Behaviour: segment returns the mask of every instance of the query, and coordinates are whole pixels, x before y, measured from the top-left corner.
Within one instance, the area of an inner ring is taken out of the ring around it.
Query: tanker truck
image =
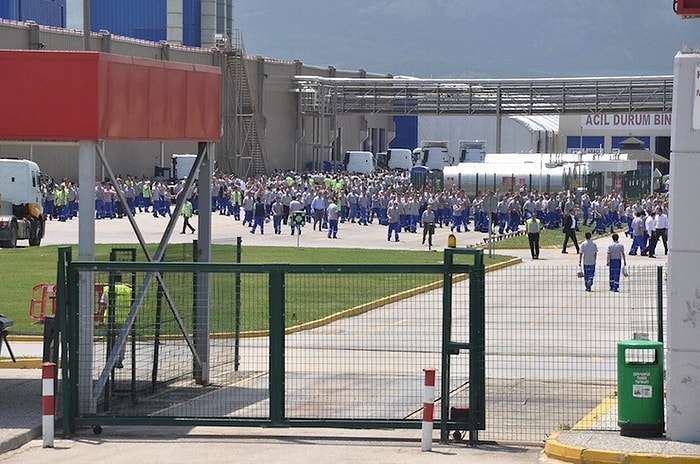
[[[18,240],[28,239],[30,246],[39,246],[44,235],[46,219],[42,212],[42,194],[41,190],[42,176],[38,165],[32,161],[19,159],[0,158],[0,247],[7,248],[15,248]]]

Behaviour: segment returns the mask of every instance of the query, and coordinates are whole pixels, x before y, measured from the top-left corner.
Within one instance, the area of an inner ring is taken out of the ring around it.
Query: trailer
[[[473,195],[479,192],[498,191],[502,192],[515,191],[522,189],[544,192],[556,192],[576,188],[587,183],[588,169],[584,164],[578,165],[572,164],[552,166],[541,165],[537,163],[460,163],[459,165],[446,167],[443,172],[445,188],[451,187],[464,190],[468,194]]]

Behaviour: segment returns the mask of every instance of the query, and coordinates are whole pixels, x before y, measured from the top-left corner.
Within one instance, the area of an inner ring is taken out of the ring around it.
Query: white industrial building
[[[520,115],[454,114],[447,112],[411,114],[395,105],[393,114],[368,107],[366,111],[333,107],[336,97],[322,88],[309,91],[299,82],[298,76],[317,76],[324,79],[386,80],[392,76],[374,75],[362,70],[344,71],[329,67],[310,66],[295,60],[284,60],[246,55],[240,36],[234,36],[234,44],[224,44],[226,48],[199,49],[162,42],[154,43],[113,36],[105,30],[90,37],[90,50],[150,58],[221,66],[224,85],[222,141],[217,148],[216,166],[222,171],[244,176],[279,170],[304,170],[308,165],[321,166],[323,160],[340,160],[347,150],[364,150],[378,153],[390,148],[415,148],[423,140],[447,140],[451,150],[457,150],[460,140],[485,140],[487,152],[550,153],[592,150],[610,152],[631,136],[642,141],[644,148],[667,156],[670,151],[670,112],[653,114],[641,113],[600,114]],[[116,172],[122,175],[153,176],[155,166],[167,166],[172,153],[197,153],[195,144],[171,143],[110,142],[104,146],[104,152]],[[82,50],[84,41],[82,34],[76,31],[47,28],[33,24],[5,22],[0,25],[0,47],[8,49],[50,50]],[[16,143],[0,146],[0,156],[27,158],[37,161],[44,171],[55,178],[77,179],[77,147],[73,145]],[[307,107],[324,108],[322,116],[304,111]],[[105,178],[99,167],[95,178]],[[414,81],[394,81],[413,85]]]

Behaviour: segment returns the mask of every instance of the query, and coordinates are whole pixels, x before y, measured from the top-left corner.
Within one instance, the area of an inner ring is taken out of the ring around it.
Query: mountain
[[[656,75],[673,73],[673,56],[683,48],[700,48],[700,19],[681,19],[673,12],[671,0],[427,0],[348,0],[344,1],[310,0],[236,0],[234,7],[234,24],[242,31],[247,54],[279,59],[298,60],[310,65],[327,66],[350,70],[362,68],[370,72],[431,78],[482,78]]]

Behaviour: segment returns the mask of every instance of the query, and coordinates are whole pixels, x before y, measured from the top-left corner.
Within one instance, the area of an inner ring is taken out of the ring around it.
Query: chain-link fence
[[[643,333],[655,340],[659,338],[659,312],[666,295],[659,293],[666,287],[661,269],[654,266],[631,266],[628,278],[623,276],[618,293],[609,290],[607,268],[599,266],[591,292],[586,292],[583,279],[576,277],[577,268],[569,266],[512,266],[486,275],[486,397],[487,427],[482,438],[540,441],[550,432],[559,428],[579,427],[617,430],[617,423],[595,420],[606,411],[598,407],[604,403],[613,408],[616,394],[616,343]],[[597,408],[597,414],[588,415]]]

